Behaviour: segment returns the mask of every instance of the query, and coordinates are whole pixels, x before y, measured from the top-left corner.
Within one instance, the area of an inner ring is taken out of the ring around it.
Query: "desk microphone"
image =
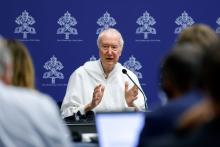
[[[146,99],[147,99],[144,93],[141,88],[137,85],[129,75],[130,74],[128,74],[126,69],[122,69],[122,73],[128,76],[128,77],[140,91],[144,97],[144,103],[145,109],[147,112]]]

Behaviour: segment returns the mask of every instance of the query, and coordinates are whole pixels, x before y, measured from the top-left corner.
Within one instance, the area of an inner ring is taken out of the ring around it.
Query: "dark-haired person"
[[[170,101],[165,106],[158,109],[147,116],[145,122],[145,126],[140,136],[139,146],[146,146],[151,139],[155,139],[162,135],[173,132],[176,130],[179,120],[182,114],[190,108],[200,102],[203,97],[204,86],[202,82],[201,74],[203,57],[212,47],[212,45],[218,42],[218,35],[208,25],[202,24],[196,24],[183,30],[177,38],[176,44],[174,48],[171,52],[166,58],[162,67],[162,79],[161,84],[162,88],[168,97]]]

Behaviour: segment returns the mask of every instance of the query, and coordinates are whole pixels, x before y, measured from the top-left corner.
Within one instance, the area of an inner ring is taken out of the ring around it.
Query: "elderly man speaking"
[[[99,49],[100,60],[86,62],[85,64],[74,71],[70,77],[66,92],[61,108],[61,113],[63,118],[70,116],[79,111],[83,114],[89,111],[101,112],[112,111],[120,111],[135,110],[137,111],[145,109],[145,103],[144,96],[138,88],[140,85],[138,79],[135,74],[121,65],[118,61],[121,55],[123,47],[124,42],[120,32],[112,28],[108,28],[100,33],[97,40],[97,44]],[[137,86],[128,78],[128,76],[122,73],[123,68],[127,70],[127,74],[133,79]]]

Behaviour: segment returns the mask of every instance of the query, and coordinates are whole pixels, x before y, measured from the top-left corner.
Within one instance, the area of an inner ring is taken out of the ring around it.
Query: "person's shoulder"
[[[85,62],[83,66],[91,66],[98,63],[99,61],[100,60],[96,60],[92,61],[89,61]]]
[[[196,103],[190,100],[187,100],[187,98],[183,98],[183,97],[178,99],[167,103],[166,105],[162,106],[156,110],[155,109],[155,113],[153,114],[167,115],[167,117],[173,117],[178,116],[183,113],[186,109],[190,107],[194,104]]]
[[[70,77],[76,77],[74,76],[78,75],[82,74],[84,70],[84,66],[87,62],[85,62],[84,65],[78,66],[80,67],[78,67],[71,73]]]
[[[98,60],[94,61],[88,61],[86,62],[82,65],[77,68],[72,74],[72,75],[77,74],[81,74],[82,73],[87,69],[93,69],[95,68],[92,68],[98,64]]]
[[[93,74],[91,73],[95,74],[100,73],[102,67],[101,64],[100,60],[96,60],[94,61],[90,61],[86,62],[83,66],[83,70],[89,73],[89,74]]]
[[[197,103],[203,98],[202,93],[201,93],[198,91],[189,91],[183,95],[179,97],[175,100],[174,100],[167,104],[167,107],[179,109],[186,109]]]
[[[24,106],[27,105],[37,105],[41,106],[46,105],[54,105],[54,103],[52,99],[49,95],[42,93],[36,90],[33,90],[25,88],[19,87],[9,86],[7,89],[9,93],[12,97],[12,101],[13,101]]]
[[[24,88],[14,87],[13,88],[12,86],[11,91],[13,91],[16,96],[14,94],[14,96],[11,101],[13,101],[11,105],[16,107],[15,109],[22,111],[23,113],[31,117],[33,118],[31,119],[50,119],[55,117],[58,113],[58,109],[57,105],[53,99],[53,98],[48,95],[43,93],[36,90],[32,90]],[[36,116],[31,116],[34,115]]]

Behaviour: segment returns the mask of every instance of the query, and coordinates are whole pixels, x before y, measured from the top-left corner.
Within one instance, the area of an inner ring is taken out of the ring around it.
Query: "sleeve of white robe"
[[[80,72],[78,71],[82,69],[77,69],[70,77],[67,87],[66,93],[61,107],[61,114],[62,118],[64,118],[72,115],[78,111],[80,111],[83,115],[84,113],[84,107],[85,107],[82,103],[83,99],[82,90],[83,89],[82,84],[81,74],[79,74]]]

